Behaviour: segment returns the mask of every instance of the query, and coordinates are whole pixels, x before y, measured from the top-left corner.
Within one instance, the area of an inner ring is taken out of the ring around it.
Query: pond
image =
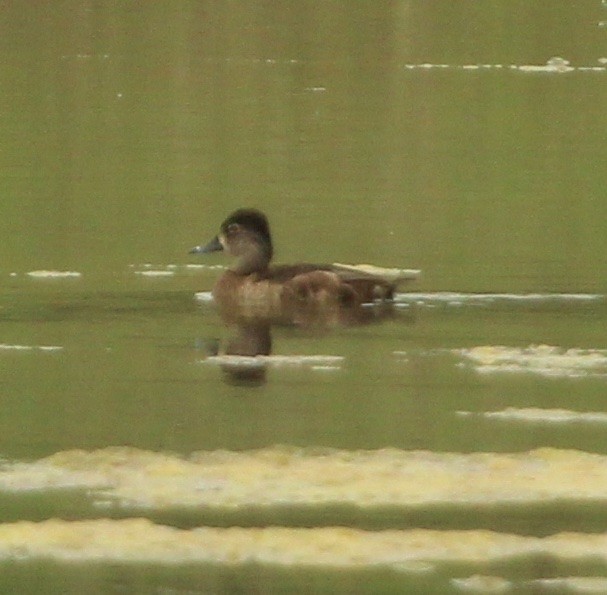
[[[75,0],[58,3],[15,3],[5,6],[1,28],[0,113],[3,129],[0,270],[0,591],[22,593],[397,592],[599,592],[607,590],[607,213],[606,188],[607,8],[604,2],[347,2],[169,2],[140,5]],[[227,215],[240,207],[260,208],[270,219],[276,262],[363,264],[422,273],[398,288],[393,304],[361,307],[360,316],[242,326],[225,320],[210,291],[232,261],[223,254],[189,255],[189,249],[212,238]]]

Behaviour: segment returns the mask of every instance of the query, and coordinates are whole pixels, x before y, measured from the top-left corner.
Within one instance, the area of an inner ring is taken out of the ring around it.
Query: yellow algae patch
[[[503,372],[530,372],[546,376],[567,377],[580,377],[607,374],[607,349],[581,349],[575,348],[565,349],[560,347],[547,345],[533,345],[528,347],[482,346],[466,349],[453,350],[455,353],[464,357],[472,363],[476,371],[484,373]]]
[[[607,501],[607,456],[572,450],[544,448],[522,453],[442,453],[388,449],[369,451],[322,450],[279,447],[243,452],[215,451],[193,453],[189,457],[116,446],[90,452],[79,450],[60,452],[38,461],[5,463],[0,469],[0,491],[8,492],[70,488],[86,489],[106,506],[109,500],[126,507],[157,509],[171,507],[218,508],[332,505],[351,505],[359,507],[453,505],[539,504],[562,501]]]
[[[229,528],[201,527],[187,530],[155,524],[146,519],[67,521],[53,519],[37,523],[25,521],[0,525],[0,559],[33,559],[48,558],[64,561],[145,562],[175,564],[184,563],[244,564],[253,563],[308,567],[343,567],[390,566],[401,572],[418,572],[417,567],[441,562],[484,563],[526,556],[550,556],[563,561],[578,561],[607,562],[607,534],[562,533],[541,538],[479,530],[460,531],[406,530],[367,531],[344,527],[306,528],[271,527],[257,528]]]

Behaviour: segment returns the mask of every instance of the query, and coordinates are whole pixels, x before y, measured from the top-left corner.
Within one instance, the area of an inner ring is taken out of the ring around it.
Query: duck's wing
[[[367,303],[378,301],[391,300],[398,285],[417,278],[420,272],[416,270],[386,269],[369,265],[347,265],[339,263],[324,265],[302,263],[295,265],[280,265],[271,267],[264,272],[264,278],[273,283],[281,283],[289,286],[291,291],[307,295],[316,291],[321,295],[321,289],[335,295],[338,300],[344,303]]]
[[[335,263],[331,266],[346,282],[348,276],[354,279],[366,279],[373,278],[380,279],[389,284],[395,287],[403,283],[413,281],[419,278],[421,271],[417,269],[386,268],[368,264],[363,264],[355,265],[339,263]]]
[[[380,279],[386,283],[396,286],[402,283],[415,280],[419,278],[421,271],[417,269],[386,268],[368,264],[351,265],[342,263],[322,264],[301,263],[293,265],[275,265],[271,267],[264,273],[264,277],[273,282],[286,282],[299,275],[316,271],[326,271],[336,273],[339,278],[345,282],[360,280]]]
[[[334,262],[332,270],[338,275],[341,280],[355,291],[361,301],[367,303],[394,299],[394,294],[398,286],[406,282],[410,282],[418,278],[420,271],[416,270],[390,269],[369,265],[351,265]]]

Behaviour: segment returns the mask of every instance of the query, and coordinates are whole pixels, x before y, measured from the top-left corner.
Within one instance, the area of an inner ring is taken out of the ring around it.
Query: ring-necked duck
[[[213,297],[221,306],[266,305],[263,309],[290,308],[304,306],[318,307],[327,306],[354,306],[377,301],[387,301],[392,300],[397,283],[415,278],[414,274],[394,280],[389,280],[348,265],[318,265],[314,264],[270,265],[273,254],[273,249],[268,221],[263,213],[254,209],[239,209],[230,215],[221,225],[218,235],[205,245],[196,246],[189,253],[208,253],[223,250],[237,260],[219,279],[213,289]]]

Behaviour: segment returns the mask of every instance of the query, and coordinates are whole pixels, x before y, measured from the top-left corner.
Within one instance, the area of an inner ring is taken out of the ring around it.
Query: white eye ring
[[[231,223],[233,224],[229,224],[226,230],[228,234],[234,233],[238,231],[239,229],[239,225],[235,223]]]

